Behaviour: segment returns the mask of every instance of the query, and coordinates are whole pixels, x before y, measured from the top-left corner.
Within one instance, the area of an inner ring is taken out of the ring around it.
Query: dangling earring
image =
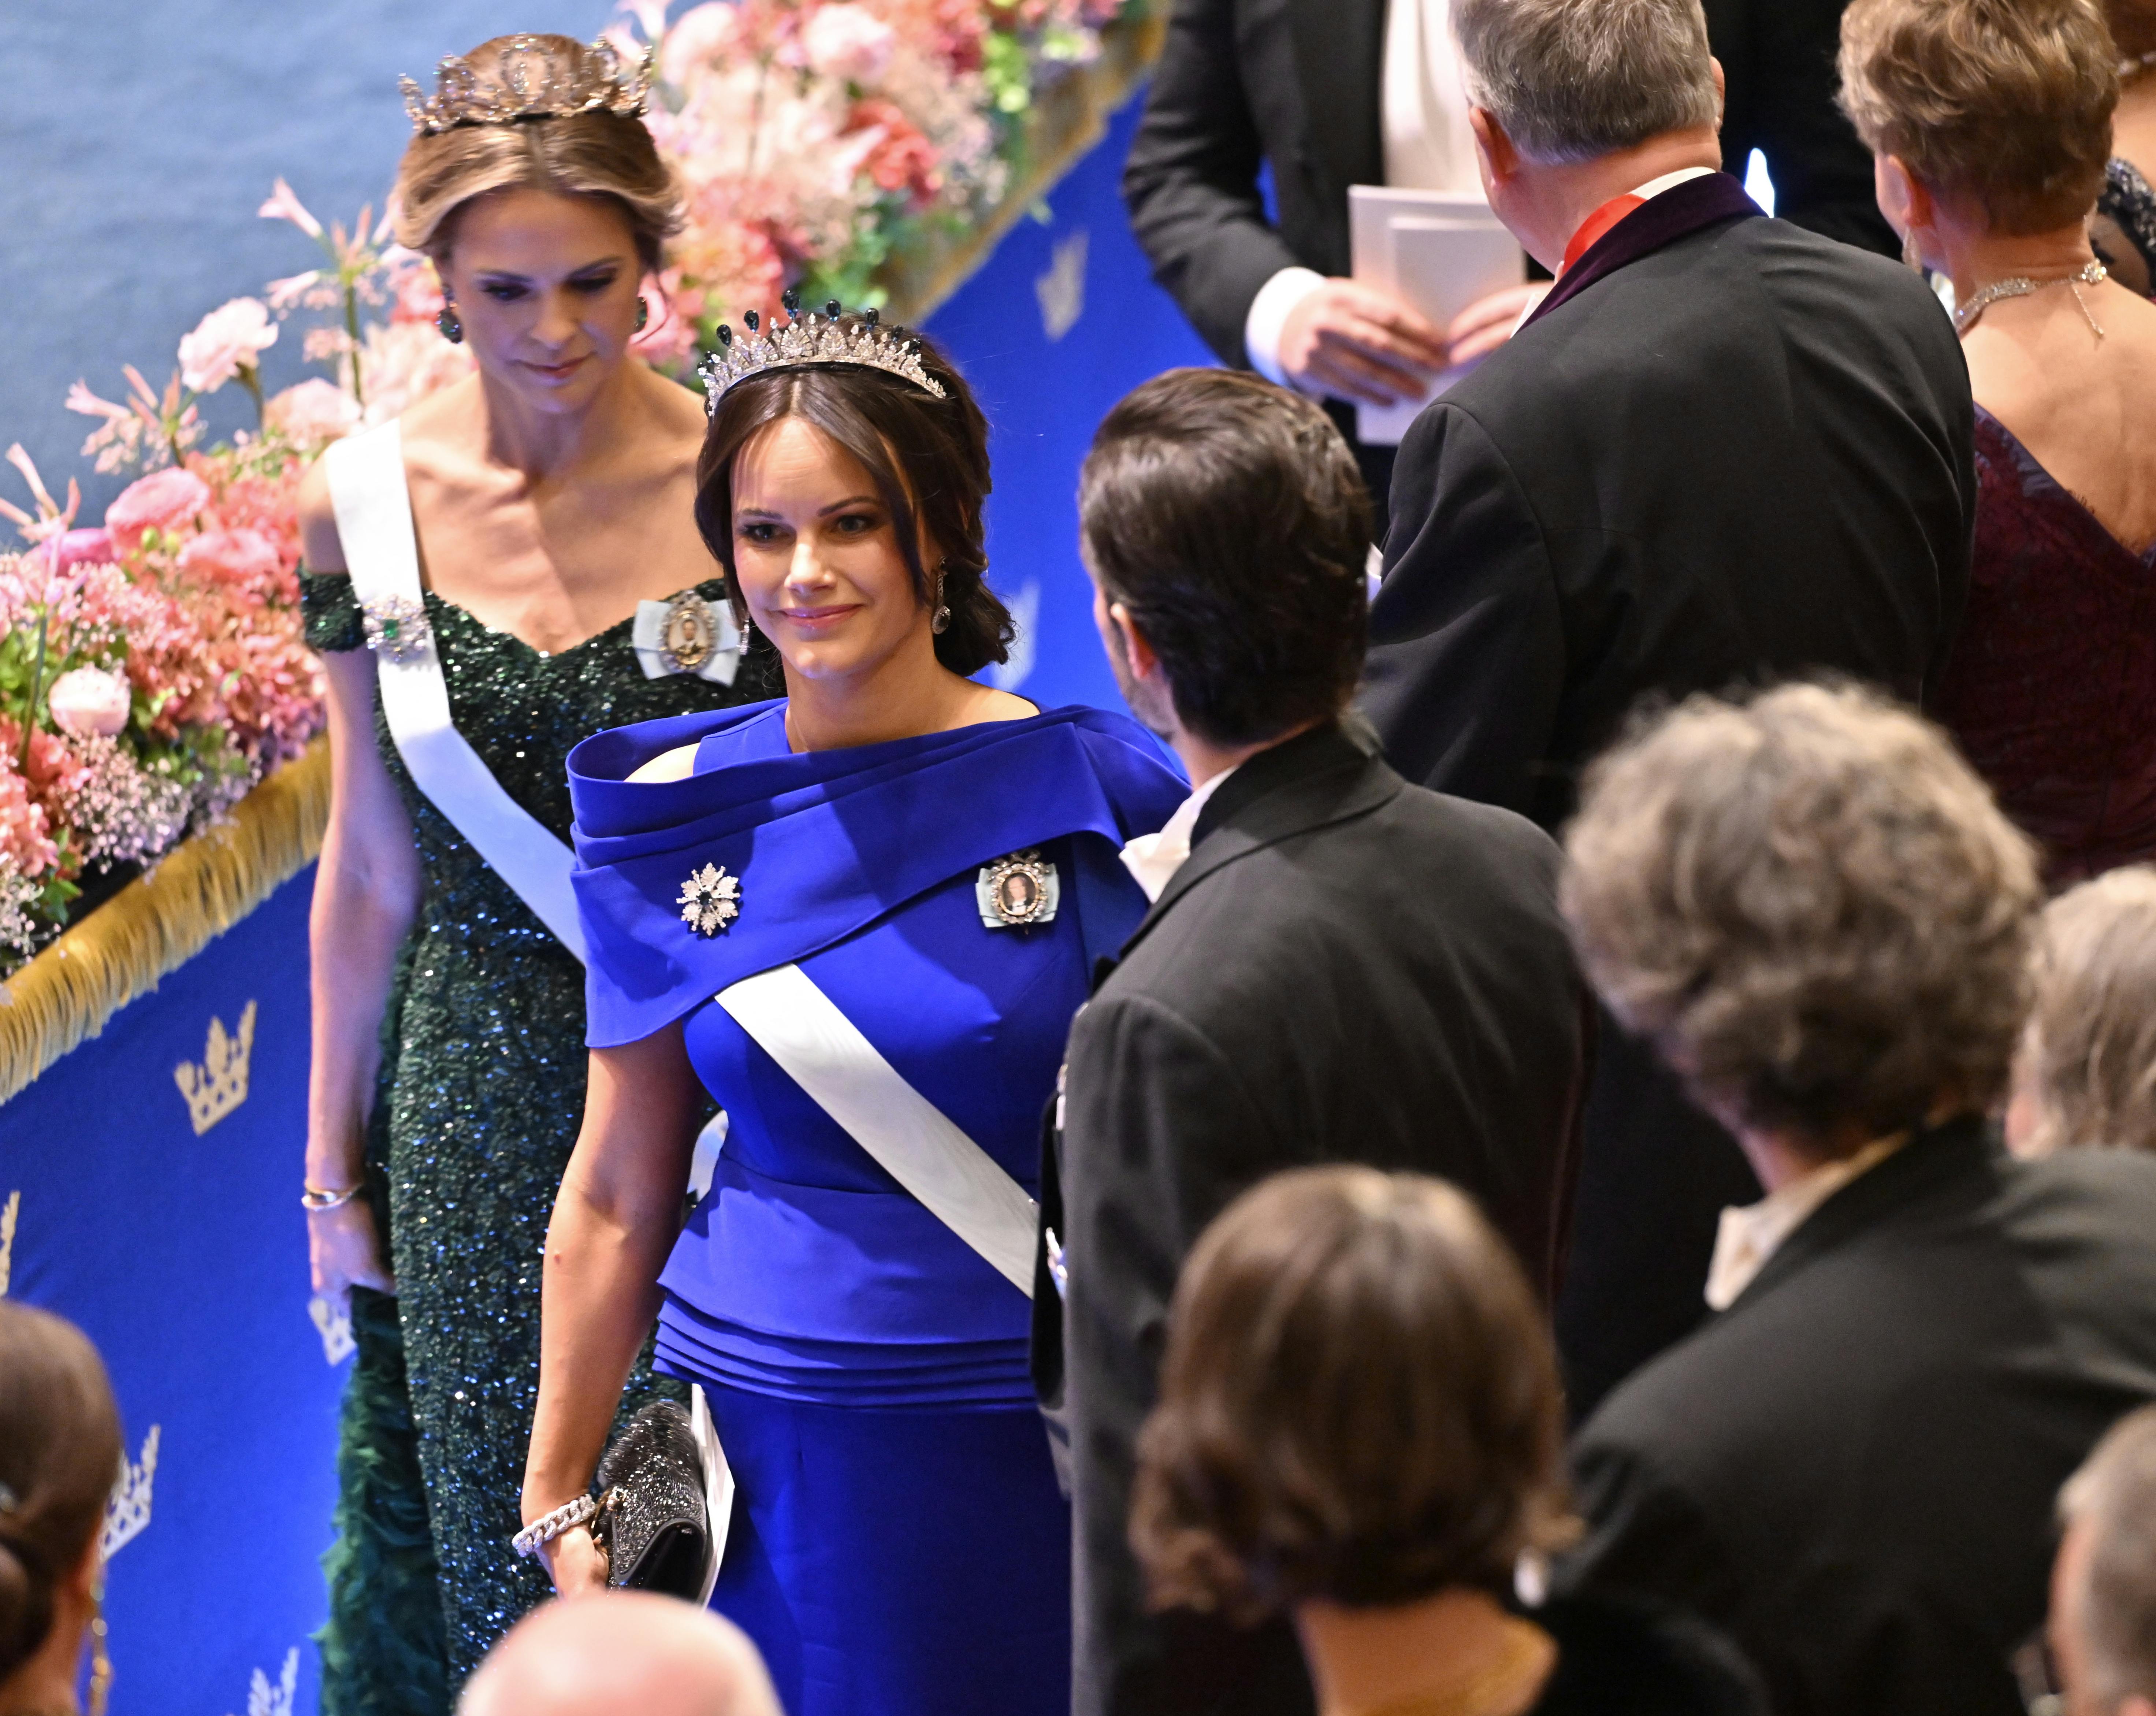
[[[932,633],[939,636],[947,632],[951,620],[951,610],[942,599],[943,588],[948,564],[947,559],[938,563],[938,576],[934,609],[932,617]]]
[[[110,1692],[116,1675],[107,1650],[107,1629],[102,1610],[102,1580],[94,1599],[95,1606],[90,1628],[92,1652],[92,1663],[88,1688],[87,1716],[106,1716]]]
[[[647,326],[649,318],[649,307],[646,298],[639,294],[636,301],[637,309],[634,331],[640,332]]]
[[[1902,237],[1902,258],[1906,267],[1920,276],[1926,276],[1928,271],[1922,262],[1915,231],[1912,229]]]
[[[438,330],[444,339],[452,344],[461,344],[465,337],[464,327],[453,304],[445,303],[435,319]]]

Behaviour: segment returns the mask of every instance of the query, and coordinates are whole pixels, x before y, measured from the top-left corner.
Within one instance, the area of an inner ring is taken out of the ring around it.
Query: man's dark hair
[[[1194,733],[1216,745],[1260,744],[1298,726],[1332,717],[1346,706],[1359,679],[1367,635],[1365,568],[1372,529],[1369,496],[1345,439],[1314,403],[1242,372],[1185,367],[1144,383],[1112,408],[1096,432],[1081,477],[1080,520],[1091,566],[1111,602],[1122,602],[1163,665],[1179,721]]]

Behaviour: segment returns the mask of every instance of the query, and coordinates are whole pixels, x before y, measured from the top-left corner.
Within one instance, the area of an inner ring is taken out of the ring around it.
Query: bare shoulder
[[[303,474],[296,502],[305,566],[313,573],[332,573],[347,570],[335,517],[325,461],[318,457]]]
[[[965,725],[1033,719],[1042,712],[1036,705],[1012,693],[989,686],[973,686],[968,697]]]
[[[676,781],[689,778],[693,773],[698,746],[691,744],[675,748],[652,758],[631,773],[627,778],[629,783],[660,783]]]

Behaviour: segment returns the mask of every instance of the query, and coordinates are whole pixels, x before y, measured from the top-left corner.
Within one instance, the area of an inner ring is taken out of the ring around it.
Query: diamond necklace
[[[1964,334],[1975,323],[1987,306],[2001,300],[2027,295],[2050,285],[2065,285],[2076,289],[2082,285],[2095,285],[2107,278],[2107,270],[2100,260],[2092,259],[2082,268],[2070,275],[2040,280],[2020,275],[2000,280],[1980,289],[1954,311],[1953,318],[1957,335]],[[2103,331],[2097,322],[2077,290],[2073,294],[2076,303],[2099,340],[2104,337]]]

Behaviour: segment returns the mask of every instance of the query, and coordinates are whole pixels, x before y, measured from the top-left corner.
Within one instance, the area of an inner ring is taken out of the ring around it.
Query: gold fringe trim
[[[1025,121],[1025,165],[995,209],[961,238],[896,254],[884,267],[881,280],[891,294],[891,319],[916,326],[952,296],[986,260],[1004,236],[1106,133],[1109,117],[1123,105],[1149,73],[1164,44],[1167,25],[1164,5],[1152,15],[1108,25],[1101,31],[1102,50],[1097,59],[1060,80],[1033,106]]]
[[[241,919],[318,855],[328,815],[331,775],[328,740],[316,737],[303,756],[274,772],[236,805],[229,821],[186,841],[29,961],[0,990],[0,1102],[7,1102],[86,1038],[98,1035],[114,1013],[147,991]]]

